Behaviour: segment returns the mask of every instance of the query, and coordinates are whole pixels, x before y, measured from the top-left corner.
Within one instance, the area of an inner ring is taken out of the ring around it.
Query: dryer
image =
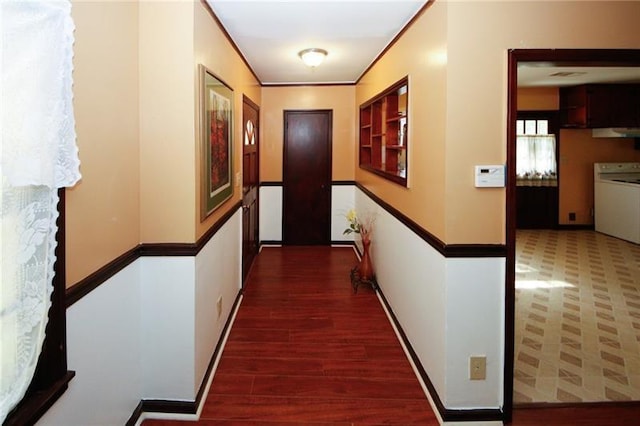
[[[596,231],[635,243],[640,245],[640,162],[627,162],[625,163],[594,163],[594,215]]]

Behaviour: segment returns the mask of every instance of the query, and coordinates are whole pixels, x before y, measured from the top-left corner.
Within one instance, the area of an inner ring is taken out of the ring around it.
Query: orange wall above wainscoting
[[[242,94],[246,95],[259,105],[261,101],[261,86],[226,37],[202,2],[95,2],[73,1],[72,14],[76,26],[74,54],[74,102],[82,178],[80,184],[67,191],[66,215],[67,225],[67,287],[72,286],[110,262],[142,243],[194,243],[241,198],[239,187],[235,185],[233,197],[210,215],[204,222],[200,222],[200,152],[198,122],[198,64],[204,64],[234,89],[234,174],[240,171]]]
[[[355,111],[355,87],[351,85],[347,86],[301,86],[263,87],[262,92],[261,125],[262,138],[260,148],[260,181],[282,181],[283,153],[283,145],[284,137],[283,130],[284,110],[307,110],[328,109],[333,110],[332,159],[332,180],[354,180],[353,165],[354,161],[356,116]]]
[[[638,48],[638,33],[633,31],[634,18],[640,11],[640,3],[631,2],[591,2],[587,9],[578,2],[535,2],[435,1],[407,30],[402,36],[362,78],[357,86],[357,104],[361,104],[407,74],[409,78],[409,167],[409,188],[404,188],[356,167],[357,181],[447,244],[481,243],[496,244],[504,243],[506,234],[506,194],[503,188],[475,188],[473,175],[474,165],[506,163],[507,96],[508,86],[507,61],[509,49],[544,48]],[[535,100],[551,108],[551,97],[547,95]],[[527,22],[545,22],[543,26],[523,25],[525,15]],[[566,22],[572,22],[572,32],[566,32]],[[612,27],[629,30],[611,31]]]
[[[66,258],[67,286],[71,286],[122,254],[138,245],[140,233],[140,185],[138,69],[138,4],[134,2],[73,2],[72,15],[76,27],[75,31],[73,85],[77,140],[81,165],[82,180],[73,188],[66,190]]]
[[[518,88],[517,97],[517,107],[518,111],[549,111],[547,110],[556,111],[559,109],[559,89],[556,87],[528,87],[526,88]]]
[[[201,191],[200,184],[201,168],[200,141],[198,107],[199,94],[197,89],[193,101],[196,127],[195,138],[195,170],[191,169],[191,175],[188,179],[192,179],[196,182],[195,203],[195,216],[191,216],[195,223],[195,241],[199,238],[228,211],[231,206],[241,199],[243,130],[242,125],[243,94],[259,106],[261,105],[261,88],[259,83],[228,40],[223,32],[215,22],[207,9],[203,6],[202,2],[196,2],[195,17],[194,52],[195,58],[193,71],[197,73],[198,64],[203,64],[217,76],[232,88],[234,92],[233,131],[233,174],[234,186],[232,198],[213,212],[204,221],[200,222],[200,207]]]
[[[435,2],[413,23],[403,35],[369,71],[358,82],[356,95],[358,107],[408,75],[408,187],[394,183],[359,167],[359,160],[355,157],[356,180],[376,195],[410,218],[439,239],[444,240],[446,235],[446,177],[447,73],[447,4]]]
[[[593,183],[594,179],[593,170],[593,164],[597,162],[640,162],[640,150],[634,149],[634,140],[626,138],[592,138],[592,129],[563,129],[560,131],[559,158],[559,224],[581,225],[594,223],[592,212],[594,205]],[[576,221],[568,221],[569,212],[576,212]]]

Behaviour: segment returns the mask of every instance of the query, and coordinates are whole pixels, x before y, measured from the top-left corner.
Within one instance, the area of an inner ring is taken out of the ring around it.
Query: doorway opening
[[[550,249],[562,246],[561,238],[568,238],[578,245],[581,238],[594,239],[600,235],[575,220],[584,212],[566,211],[567,195],[576,195],[561,182],[558,190],[558,223],[562,229],[546,230],[532,238],[545,240],[539,262],[520,263],[523,244],[531,261],[535,257],[535,243],[523,241],[517,227],[517,203],[516,129],[520,101],[518,91],[527,76],[550,78],[552,74],[576,77],[572,84],[613,83],[612,77],[601,74],[613,70],[640,70],[640,50],[513,49],[509,52],[508,67],[507,181],[506,218],[507,263],[506,278],[505,413],[509,421],[514,403],[573,403],[640,400],[639,396],[622,390],[621,386],[632,383],[640,377],[631,377],[640,359],[627,359],[624,354],[627,343],[621,338],[628,336],[638,344],[640,333],[637,329],[622,330],[610,327],[618,314],[605,306],[614,298],[609,288],[611,280],[596,258],[599,250],[593,241],[585,243],[584,249],[573,249],[576,255],[573,259]],[[581,174],[587,196],[593,184],[593,160],[590,170],[579,172],[571,168],[573,158],[560,149],[558,155],[559,175],[566,177]],[[640,324],[640,302],[637,310],[632,302],[625,305],[629,319]],[[524,310],[516,300],[529,289],[529,310]],[[640,277],[631,277],[638,280],[638,287],[628,286],[625,292],[640,299]],[[590,280],[589,276],[597,278],[590,285],[593,291],[589,294],[579,286]],[[564,278],[558,280],[553,269],[563,265]],[[536,279],[523,279],[532,269],[540,273]],[[592,220],[588,206],[583,218],[586,225]],[[558,357],[552,363],[543,357],[550,352]],[[586,261],[580,260],[579,250],[586,252]],[[626,82],[639,82],[640,77],[636,79],[628,77]],[[604,362],[596,365],[596,357]],[[565,142],[563,132],[561,128],[560,137]],[[562,115],[562,111],[558,103],[557,111]],[[554,299],[556,292],[562,299]],[[568,80],[556,85],[567,85]],[[605,151],[613,145],[603,146]],[[579,132],[591,132],[585,128]]]

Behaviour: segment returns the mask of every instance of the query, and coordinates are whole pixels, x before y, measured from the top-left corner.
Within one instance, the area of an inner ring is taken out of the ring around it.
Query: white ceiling
[[[426,4],[426,0],[205,0],[209,5],[263,85],[286,84],[354,83],[389,44]],[[522,87],[561,86],[605,82],[640,82],[640,67],[554,67],[547,63],[522,63],[518,69],[518,85]],[[304,65],[298,56],[299,51],[312,47],[326,49],[329,53],[324,63],[313,69]],[[558,72],[570,74],[563,76],[552,76]]]
[[[331,83],[354,83],[402,29],[426,4],[427,0],[350,0],[344,1],[326,0],[206,0],[262,84]],[[304,65],[298,56],[298,52],[306,48],[322,48],[330,53],[321,65],[313,69]]]

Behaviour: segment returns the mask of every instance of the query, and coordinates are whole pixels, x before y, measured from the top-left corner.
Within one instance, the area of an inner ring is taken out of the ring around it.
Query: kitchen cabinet
[[[561,126],[567,128],[595,128],[618,127],[640,127],[640,84],[586,84],[577,86],[560,88],[560,102]]]
[[[516,225],[517,229],[556,229],[558,226],[558,187],[517,186],[516,191]]]

